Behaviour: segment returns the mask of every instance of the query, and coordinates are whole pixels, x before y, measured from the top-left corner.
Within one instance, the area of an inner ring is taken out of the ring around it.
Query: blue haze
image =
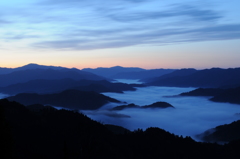
[[[177,135],[190,136],[194,138],[194,136],[203,132],[209,129],[223,124],[227,124],[240,119],[240,115],[236,114],[240,112],[240,105],[234,104],[224,103],[220,103],[212,102],[207,99],[211,97],[185,97],[173,96],[175,95],[195,89],[195,88],[162,87],[161,87],[152,86],[148,87],[138,88],[136,91],[127,91],[122,94],[120,93],[103,93],[103,94],[128,103],[128,104],[133,103],[141,106],[151,104],[158,101],[164,101],[169,103],[173,105],[175,109],[171,108],[161,109],[127,109],[119,111],[111,111],[105,110],[117,105],[111,103],[104,106],[98,111],[84,111],[89,117],[93,119],[101,122],[105,124],[112,124],[122,126],[130,130],[135,130],[139,128],[145,129],[149,127],[158,127],[166,130]]]
[[[227,103],[222,103],[212,102],[207,99],[211,97],[185,97],[173,96],[175,95],[195,89],[195,88],[162,87],[154,86],[145,87],[139,88],[135,91],[126,91],[123,93],[103,93],[103,94],[114,98],[129,104],[132,103],[142,106],[146,105],[151,104],[158,101],[164,101],[169,103],[173,105],[175,109],[171,108],[161,109],[127,109],[119,111],[109,111],[108,109],[122,104],[109,103],[98,110],[92,111],[81,111],[87,116],[104,124],[112,124],[122,126],[130,130],[135,130],[139,128],[144,129],[151,127],[158,127],[166,130],[177,135],[190,136],[194,138],[194,136],[203,132],[207,130],[223,124],[227,124],[240,119],[240,105]],[[124,80],[122,79],[117,81],[128,83],[141,83],[137,80]],[[0,99],[7,97],[8,95],[0,93]],[[55,107],[59,109],[59,107]]]
[[[8,97],[8,95],[6,94],[0,93],[0,99],[2,99]]]

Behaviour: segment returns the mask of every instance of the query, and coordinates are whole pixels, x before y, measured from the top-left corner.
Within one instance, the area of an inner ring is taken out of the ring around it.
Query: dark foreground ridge
[[[111,109],[112,110],[121,110],[131,108],[138,108],[142,109],[151,108],[174,108],[172,105],[166,102],[156,102],[154,103],[149,105],[141,106],[136,105],[132,103],[132,104],[117,106]]]
[[[60,93],[54,94],[46,94],[42,95],[30,93],[24,93],[18,94],[14,96],[8,97],[8,100],[12,101],[16,101],[24,105],[41,104],[46,105],[50,105],[67,108],[70,109],[93,110],[97,109],[106,104],[110,102],[120,103],[120,101],[95,92],[90,92],[75,90],[67,90]]]
[[[187,158],[202,159],[210,159],[214,158],[223,159],[228,158],[235,159],[239,159],[240,156],[239,151],[240,141],[235,141],[226,145],[222,145],[207,143],[200,143],[196,142],[189,137],[184,138],[177,136],[159,128],[149,128],[144,131],[140,129],[133,132],[126,131],[126,132],[117,133],[115,132],[122,131],[122,129],[105,126],[93,120],[82,114],[75,111],[61,110],[57,110],[51,107],[45,107],[38,105],[38,109],[29,108],[15,102],[10,102],[6,99],[0,100],[0,142],[1,149],[0,158],[3,159],[7,158],[18,159],[51,159],[55,158],[62,159],[75,159],[79,158],[90,159],[102,158],[109,159],[154,159],[158,158],[171,159],[183,159]],[[108,129],[112,129],[115,133],[114,133]]]
[[[236,121],[235,121],[229,124],[221,125],[207,131],[199,135],[198,136],[198,137],[207,142],[227,142],[235,140],[239,140],[240,138],[240,120]],[[236,114],[236,115],[240,115],[240,114]]]

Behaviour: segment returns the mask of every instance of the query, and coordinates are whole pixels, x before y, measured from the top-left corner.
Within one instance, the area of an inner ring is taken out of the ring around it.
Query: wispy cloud
[[[240,24],[236,25],[219,25],[208,27],[204,27],[197,29],[185,29],[181,28],[177,29],[166,29],[142,30],[142,32],[138,31],[134,32],[133,30],[131,34],[124,34],[129,30],[124,30],[120,31],[118,30],[114,31],[112,30],[108,35],[107,30],[96,30],[94,31],[88,30],[85,36],[89,38],[79,40],[77,38],[74,40],[71,39],[63,41],[59,40],[53,41],[45,41],[34,44],[34,47],[45,48],[62,49],[85,50],[93,49],[112,48],[131,46],[144,44],[151,45],[157,45],[172,44],[182,42],[206,41],[213,40],[219,40],[240,39]],[[75,34],[76,38],[79,34]]]
[[[11,22],[9,21],[0,19],[0,25],[9,24]]]
[[[7,35],[3,38],[9,40],[19,40],[26,39],[39,38],[39,36],[35,35],[26,35],[22,34],[16,35],[18,34],[14,35],[15,34],[11,35]]]
[[[33,39],[27,44],[32,47],[42,49],[56,49],[79,50],[110,48],[124,47],[138,45],[156,45],[173,44],[177,42],[205,41],[212,40],[217,40],[240,39],[240,23],[233,24],[223,23],[224,12],[208,8],[202,5],[191,4],[187,3],[178,4],[174,3],[161,2],[154,0],[144,1],[146,0],[118,0],[114,1],[110,0],[67,0],[39,0],[38,3],[33,3],[26,8],[17,7],[11,12],[5,10],[4,15],[0,20],[0,25],[5,24],[9,25],[6,29],[7,33],[12,31],[11,35],[1,37],[10,40],[16,40]]]
[[[172,8],[171,10],[163,11],[147,11],[130,13],[116,14],[111,14],[108,16],[114,20],[125,22],[133,21],[146,20],[159,19],[177,17],[186,17],[190,18],[195,21],[203,21],[216,20],[221,18],[221,17],[218,13],[211,10],[201,9],[191,6],[183,6],[185,7],[180,7]]]

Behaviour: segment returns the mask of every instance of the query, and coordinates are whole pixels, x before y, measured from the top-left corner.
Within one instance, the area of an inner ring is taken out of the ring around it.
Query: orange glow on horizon
[[[99,64],[97,63],[90,63],[86,64],[72,63],[71,64],[67,63],[62,64],[54,63],[53,64],[47,63],[43,63],[32,62],[28,63],[16,63],[12,64],[8,63],[1,63],[1,68],[15,68],[24,66],[29,64],[32,63],[40,65],[51,66],[59,67],[74,68],[81,69],[79,70],[86,68],[90,68],[94,69],[99,67],[108,68],[117,66],[126,67],[137,67],[145,69],[177,69],[188,68],[203,69],[207,69],[215,67],[224,68],[231,68],[240,67],[240,66],[231,66],[227,65],[225,66],[207,65],[204,67],[203,67],[199,64],[192,65],[194,64],[192,63],[187,64],[179,63],[167,63],[157,64],[153,63],[152,65],[149,65],[149,63],[144,65],[130,64],[126,64],[128,63],[122,64],[104,63]]]

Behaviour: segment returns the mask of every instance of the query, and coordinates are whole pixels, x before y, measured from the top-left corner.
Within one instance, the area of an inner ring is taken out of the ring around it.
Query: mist
[[[115,83],[118,82],[130,84],[140,84],[144,83],[142,82],[138,79],[115,79],[115,80],[111,82]]]
[[[197,97],[175,96],[183,92],[187,92],[192,90],[196,88],[163,87],[150,86],[148,87],[143,87],[139,88],[135,91],[126,91],[123,93],[103,93],[103,94],[121,101],[126,103],[119,104],[115,103],[109,103],[97,110],[91,111],[80,111],[89,117],[104,124],[110,124],[122,126],[132,131],[140,128],[144,130],[149,127],[158,127],[175,134],[185,136],[190,136],[196,140],[195,135],[202,133],[207,130],[215,127],[219,125],[228,124],[232,122],[240,119],[240,105],[236,104],[224,103],[219,103],[208,100],[211,97]],[[167,102],[175,107],[175,108],[136,109],[127,109],[115,111],[108,110],[116,106],[128,104],[133,103],[140,106],[148,105],[158,101],[162,101]],[[136,83],[140,84],[139,80],[117,80],[125,83]],[[0,93],[0,99],[8,97],[8,95]],[[55,107],[58,109],[62,109],[62,107]]]
[[[218,103],[207,100],[211,97],[187,97],[173,96],[185,92],[190,91],[196,88],[161,87],[151,86],[149,87],[137,88],[137,91],[125,91],[123,94],[119,93],[103,93],[103,94],[127,103],[128,104],[133,103],[142,106],[154,103],[154,102],[161,101],[168,102],[176,108],[154,109],[127,109],[116,111],[108,111],[108,109],[120,104],[114,104],[110,103],[104,106],[97,111],[84,111],[84,113],[93,119],[99,121],[104,124],[112,124],[122,126],[130,130],[135,130],[139,128],[144,129],[144,130],[149,127],[158,127],[175,134],[185,136],[190,136],[196,139],[195,135],[202,133],[207,130],[223,124],[227,124],[240,119],[240,115],[236,113],[240,113],[240,105],[227,103]]]
[[[1,93],[0,94],[0,99],[2,99],[8,97],[9,95]]]

